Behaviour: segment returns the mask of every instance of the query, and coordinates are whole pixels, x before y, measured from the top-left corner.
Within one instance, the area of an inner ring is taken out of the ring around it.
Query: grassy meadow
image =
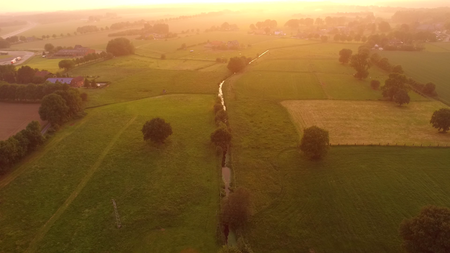
[[[109,106],[88,111],[88,115],[80,121],[73,122],[57,133],[47,145],[52,147],[45,155],[24,164],[23,172],[1,190],[0,197],[2,204],[0,224],[2,250],[6,252],[23,251],[28,248],[32,252],[78,252],[82,251],[145,252],[178,252],[190,248],[203,252],[215,252],[217,248],[215,234],[217,222],[216,216],[219,200],[219,160],[215,154],[215,150],[209,143],[209,134],[214,128],[212,109],[214,95],[168,95],[160,97]],[[140,130],[145,121],[158,116],[164,118],[171,124],[174,133],[159,147],[143,141]],[[115,199],[122,224],[121,230],[116,228],[114,212],[111,199]],[[56,144],[50,145],[60,137],[65,137]],[[37,153],[45,151],[45,147]]]
[[[376,79],[383,83],[388,74],[372,66],[368,80],[357,80],[353,76],[355,70],[338,62],[338,51],[347,47],[356,53],[360,44],[327,42],[271,36],[248,35],[248,25],[260,20],[260,13],[250,11],[209,18],[168,21],[171,31],[178,32],[187,29],[200,29],[200,33],[180,34],[178,38],[150,41],[135,41],[136,36],[128,37],[136,47],[136,54],[80,65],[67,72],[70,76],[87,76],[89,80],[110,81],[110,86],[100,89],[79,88],[88,94],[86,116],[65,125],[41,148],[18,165],[13,172],[0,178],[0,252],[202,252],[218,252],[216,233],[220,186],[220,158],[210,142],[210,133],[216,128],[212,110],[219,84],[229,73],[226,63],[216,63],[216,59],[240,56],[253,57],[269,50],[265,55],[253,63],[242,73],[234,75],[223,85],[232,136],[231,157],[234,185],[246,187],[251,193],[253,215],[244,233],[254,252],[400,252],[398,226],[402,220],[417,214],[422,206],[430,204],[450,206],[450,192],[449,149],[385,147],[332,147],[324,160],[314,162],[307,160],[297,148],[301,138],[301,127],[316,124],[330,130],[331,142],[387,142],[403,141],[450,144],[446,135],[440,135],[428,122],[433,111],[443,106],[410,91],[411,103],[402,107],[382,101],[381,91],[370,88],[370,81]],[[450,89],[446,85],[446,61],[450,47],[446,44],[427,44],[427,52],[381,52],[394,64],[401,64],[408,75],[422,82],[435,81],[440,97],[450,99]],[[74,29],[86,23],[80,20],[55,24],[41,25],[23,34],[40,36],[71,32],[72,36],[13,45],[12,49],[41,51],[47,42],[57,46],[72,46],[79,44],[101,50],[105,50],[110,31],[73,36]],[[154,117],[162,117],[171,124],[174,133],[161,147],[144,142],[140,130],[145,122]],[[56,73],[60,59],[46,59],[36,55],[25,64]],[[215,40],[226,41],[237,40],[245,46],[238,50],[211,50],[202,43]],[[232,32],[203,32],[206,28],[226,22],[238,24],[241,30]],[[122,227],[117,230],[112,199],[116,201]],[[277,16],[281,27],[287,16]],[[96,26],[105,26],[110,21],[103,21]],[[184,43],[188,49],[177,50]],[[156,17],[164,17],[162,10]],[[167,60],[159,59],[163,53]]]

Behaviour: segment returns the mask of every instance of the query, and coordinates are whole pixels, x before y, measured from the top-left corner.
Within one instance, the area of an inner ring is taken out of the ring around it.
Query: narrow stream
[[[232,172],[230,168],[228,167],[229,163],[230,155],[230,148],[228,147],[226,151],[223,152],[222,163],[222,179],[224,183],[225,191],[225,197],[229,196],[230,190],[230,185],[232,176]],[[235,246],[236,246],[236,237],[233,231],[229,229],[227,225],[223,225],[225,226],[224,231],[223,230],[228,245]],[[225,79],[219,84],[218,97],[220,97],[222,106],[223,106],[223,110],[226,111],[226,107],[224,99],[223,90],[223,86],[225,82],[229,77]],[[267,50],[261,54],[256,58],[249,62],[249,64],[251,64],[258,59],[270,51],[268,50]]]

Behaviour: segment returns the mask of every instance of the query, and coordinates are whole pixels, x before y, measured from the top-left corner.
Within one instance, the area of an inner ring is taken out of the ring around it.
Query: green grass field
[[[37,68],[41,70],[46,70],[52,72],[50,73],[55,73],[59,71],[62,71],[62,69],[59,69],[58,63],[63,59],[52,59],[42,58],[42,56],[41,55],[37,55],[32,57],[22,64],[20,65],[29,66],[33,68]]]
[[[6,252],[23,251],[28,248],[32,252],[84,252],[93,250],[103,252],[178,252],[190,248],[203,252],[213,252],[217,250],[215,231],[217,223],[216,214],[219,202],[219,160],[215,154],[215,149],[209,143],[209,134],[215,128],[212,111],[214,95],[169,95],[167,96],[120,104],[89,110],[86,117],[70,124],[56,134],[49,143],[17,170],[22,172],[6,186],[7,178],[2,181],[0,196],[1,206],[0,225],[2,250]],[[174,133],[160,147],[144,142],[140,130],[145,121],[158,116],[164,118],[171,124]],[[122,229],[115,228],[115,217],[111,198],[116,200],[122,224]]]
[[[392,65],[400,64],[403,68],[407,76],[412,78],[419,82],[424,83],[433,82],[436,86],[436,91],[439,97],[450,103],[450,86],[448,83],[448,79],[450,78],[450,74],[448,70],[448,62],[450,59],[450,54],[449,50],[444,52],[383,52],[383,56],[388,58]]]

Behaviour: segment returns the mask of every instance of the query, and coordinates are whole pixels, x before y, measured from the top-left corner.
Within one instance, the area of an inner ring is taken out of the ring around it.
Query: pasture
[[[450,86],[448,83],[450,76],[448,69],[449,67],[450,53],[446,48],[445,51],[435,52],[383,52],[382,56],[388,58],[392,65],[396,65],[398,64],[402,66],[407,76],[412,78],[419,82],[424,83],[433,82],[436,86],[436,91],[439,97],[448,103],[450,103]],[[440,45],[439,49],[445,50]]]
[[[440,102],[412,102],[401,107],[391,102],[375,101],[283,101],[281,104],[286,107],[298,129],[301,134],[305,128],[315,125],[327,130],[330,136],[330,143],[335,144],[378,144],[403,145],[403,144],[420,146],[422,144],[427,145],[431,144],[444,146],[450,144],[450,135],[438,133],[437,129],[433,128],[429,122],[434,111],[448,107]]]
[[[52,73],[55,73],[62,70],[63,69],[59,69],[58,63],[63,59],[50,59],[44,58],[43,59],[41,55],[36,55],[27,60],[26,62],[21,64],[18,68],[23,65],[24,66],[29,66],[34,69],[36,68],[40,70],[46,70]]]
[[[215,233],[217,224],[216,213],[219,204],[220,162],[209,140],[209,133],[215,129],[212,110],[214,95],[168,95],[160,97],[119,104],[88,110],[88,115],[80,120],[71,122],[55,134],[50,141],[16,169],[21,173],[12,174],[15,178],[11,180],[8,175],[1,180],[0,200],[2,204],[0,219],[1,249],[6,252],[24,251],[35,252],[84,252],[93,250],[104,252],[178,252],[190,248],[202,252],[217,252]],[[163,118],[172,125],[173,133],[162,146],[143,142],[141,130],[144,122],[158,116]],[[112,199],[116,200],[122,228],[117,229]]]
[[[47,122],[41,121],[38,111],[40,104],[30,104],[8,103],[0,102],[0,122],[2,122],[0,125],[0,140],[5,140],[23,129],[32,121],[38,121],[42,126]]]

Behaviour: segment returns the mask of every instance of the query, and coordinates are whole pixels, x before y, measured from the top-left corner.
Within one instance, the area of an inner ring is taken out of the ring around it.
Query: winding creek
[[[225,199],[229,195],[230,191],[230,185],[232,176],[232,172],[229,166],[230,156],[230,147],[228,147],[226,151],[223,152],[222,163],[222,178],[224,185],[225,195]],[[236,246],[236,240],[234,232],[229,230],[227,226],[224,230],[225,237],[228,245]],[[221,103],[225,112],[227,109],[225,103],[223,91],[223,86],[225,83],[232,75],[223,80],[219,85],[218,96],[221,100]],[[270,51],[267,50],[248,63],[249,65],[251,64],[264,55]]]

